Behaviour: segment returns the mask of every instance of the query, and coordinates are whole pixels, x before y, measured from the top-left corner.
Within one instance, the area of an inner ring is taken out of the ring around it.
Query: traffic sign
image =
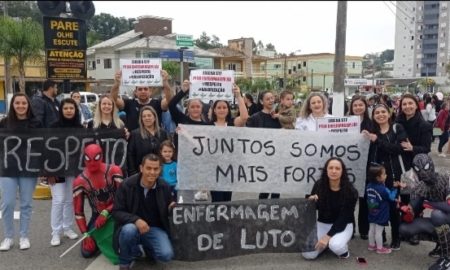
[[[176,46],[181,47],[193,47],[193,36],[191,35],[184,35],[178,34],[180,35],[176,35]]]

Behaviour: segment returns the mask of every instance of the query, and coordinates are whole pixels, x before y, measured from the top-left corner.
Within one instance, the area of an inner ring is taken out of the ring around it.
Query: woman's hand
[[[319,197],[318,199],[318,195],[310,195],[308,198],[308,200],[312,201],[316,201],[314,202],[318,201]]]
[[[325,249],[328,245],[329,241],[331,238],[330,236],[326,235],[325,234],[322,238],[321,237],[317,243],[316,242],[315,249],[317,250],[321,250]]]
[[[183,92],[187,92],[190,88],[190,81],[188,80],[184,80],[182,84],[181,89]]]
[[[124,128],[125,135],[125,139],[128,140],[129,140],[130,134],[130,133],[127,128]]]
[[[407,138],[407,141],[402,142],[400,143],[403,148],[404,151],[413,151],[413,146]]]

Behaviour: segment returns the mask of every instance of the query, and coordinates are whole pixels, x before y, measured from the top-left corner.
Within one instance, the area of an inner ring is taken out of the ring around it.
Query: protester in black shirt
[[[172,94],[171,89],[169,83],[169,75],[165,70],[161,70],[161,77],[163,82],[164,98],[160,99],[155,99],[151,98],[154,91],[154,88],[146,86],[136,86],[134,93],[136,99],[130,99],[124,100],[120,97],[119,92],[119,88],[121,80],[122,73],[120,71],[115,74],[115,82],[111,90],[111,96],[114,101],[119,109],[126,112],[126,122],[125,124],[128,130],[131,131],[139,127],[138,120],[139,112],[140,108],[147,105],[153,107],[157,113],[159,122],[161,123],[162,115],[162,111],[166,111],[168,108],[168,104],[172,98]]]
[[[318,241],[315,246],[315,251],[302,253],[303,257],[307,259],[314,259],[328,247],[334,253],[340,258],[349,258],[348,243],[352,237],[353,229],[354,211],[358,197],[358,193],[349,180],[345,164],[340,158],[331,158],[326,161],[320,180],[315,183],[308,199],[316,202],[318,212],[317,229],[317,237]]]
[[[247,120],[246,127],[263,128],[276,128],[280,129],[281,125],[278,119],[272,117],[273,114],[275,114],[274,100],[274,96],[272,92],[268,91],[265,91],[260,94],[261,99],[260,102],[264,108],[262,110],[250,116],[251,117]],[[269,198],[270,193],[259,193],[259,199],[265,199]],[[271,196],[272,199],[281,197],[279,193],[272,193]]]

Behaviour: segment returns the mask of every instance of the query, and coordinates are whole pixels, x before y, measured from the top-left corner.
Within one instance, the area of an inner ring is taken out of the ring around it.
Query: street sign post
[[[193,36],[191,35],[186,35],[178,34],[180,35],[176,35],[176,46],[179,47],[193,47]]]

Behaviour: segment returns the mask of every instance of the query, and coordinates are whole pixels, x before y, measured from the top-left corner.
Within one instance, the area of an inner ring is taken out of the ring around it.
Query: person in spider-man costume
[[[74,180],[73,187],[73,202],[76,222],[81,233],[85,234],[93,228],[101,228],[107,221],[112,209],[116,191],[123,179],[122,171],[120,167],[115,165],[110,165],[103,162],[103,155],[101,147],[96,144],[89,144],[84,151],[84,161],[85,167],[82,173]],[[83,257],[88,258],[94,256],[98,250],[95,240],[89,236],[83,240],[81,247],[81,253]],[[84,211],[84,199],[86,196],[92,209],[92,215],[87,225]]]

